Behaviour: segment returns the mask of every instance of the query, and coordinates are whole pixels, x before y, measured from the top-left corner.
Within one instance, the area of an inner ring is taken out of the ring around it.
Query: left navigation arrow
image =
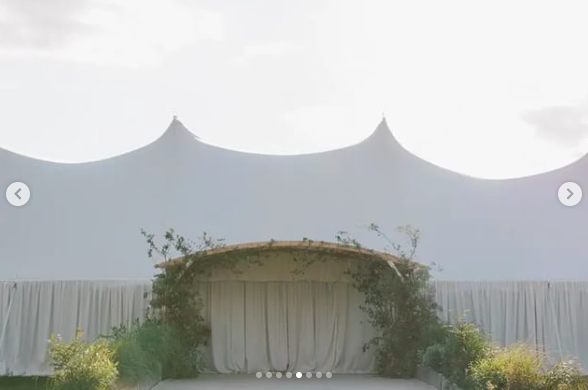
[[[29,201],[30,197],[30,191],[29,187],[25,184],[21,182],[17,182],[10,184],[6,191],[6,197],[9,203],[15,207],[19,207],[25,205]]]

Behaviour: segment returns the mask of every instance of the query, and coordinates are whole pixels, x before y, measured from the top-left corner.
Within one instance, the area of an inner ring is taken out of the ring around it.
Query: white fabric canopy
[[[373,368],[373,353],[362,353],[361,346],[372,334],[359,307],[362,299],[347,281],[274,281],[216,280],[202,285],[202,293],[206,304],[205,317],[212,328],[212,339],[208,354],[210,368],[223,372],[263,371],[267,369],[324,370],[330,367],[335,373],[367,372]],[[84,328],[88,340],[107,333],[112,327],[143,317],[149,301],[145,296],[151,289],[151,281],[28,281],[18,282],[15,290],[13,282],[0,282],[0,375],[44,375],[50,372],[47,356],[47,340],[52,333],[59,333],[67,340],[74,336],[76,327]],[[491,335],[495,342],[504,345],[519,341],[530,341],[538,344],[555,359],[577,357],[584,368],[588,367],[588,282],[450,282],[438,281],[433,283],[436,289],[436,298],[444,310],[439,314],[444,321],[454,322],[464,313],[467,320],[477,323]]]
[[[404,243],[405,236],[395,231],[397,227],[409,224],[420,229],[419,255],[422,262],[439,264],[444,270],[438,278],[470,280],[539,279],[553,278],[587,280],[588,247],[583,244],[588,226],[588,200],[572,208],[563,208],[556,195],[561,184],[571,180],[588,189],[588,156],[565,168],[531,177],[508,180],[482,180],[457,174],[429,163],[411,154],[399,144],[383,120],[372,135],[359,144],[331,152],[293,156],[269,156],[231,151],[202,143],[178,121],[174,120],[165,134],[153,143],[133,152],[102,161],[80,164],[61,164],[33,159],[0,149],[0,188],[6,188],[16,180],[26,183],[31,191],[31,199],[25,206],[16,208],[0,200],[0,267],[2,278],[69,279],[152,278],[154,269],[145,257],[147,248],[141,229],[159,236],[171,227],[187,238],[194,239],[203,231],[232,243],[310,238],[316,241],[332,241],[342,229],[370,248],[381,249],[387,242],[364,228],[375,222],[396,242]]]

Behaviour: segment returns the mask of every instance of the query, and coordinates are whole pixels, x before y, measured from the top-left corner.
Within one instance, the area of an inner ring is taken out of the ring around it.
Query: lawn
[[[0,389],[5,390],[37,390],[46,389],[46,378],[38,377],[0,377]]]

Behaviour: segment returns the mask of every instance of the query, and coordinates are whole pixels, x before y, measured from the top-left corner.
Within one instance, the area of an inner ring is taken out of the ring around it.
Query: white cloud
[[[0,5],[4,17],[0,21],[0,54],[11,55],[38,55],[71,61],[134,67],[158,65],[171,53],[200,40],[217,40],[224,39],[226,35],[226,27],[222,16],[215,12],[202,9],[197,9],[171,1],[143,0],[80,0],[33,1],[1,0]]]

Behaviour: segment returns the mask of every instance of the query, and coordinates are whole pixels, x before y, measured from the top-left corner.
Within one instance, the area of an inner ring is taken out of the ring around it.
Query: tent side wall
[[[85,327],[87,339],[94,338],[122,322],[129,322],[143,315],[148,303],[144,295],[151,291],[151,283],[147,281],[18,281],[16,290],[12,289],[15,282],[0,282],[0,330],[4,335],[0,350],[0,375],[48,375],[50,370],[47,354],[47,341],[52,333],[59,333],[66,339],[73,337],[76,326]],[[518,341],[536,341],[554,359],[577,357],[585,371],[588,366],[588,334],[583,330],[588,329],[588,282],[458,282],[436,281],[434,285],[438,302],[442,307],[441,318],[450,322],[456,321],[460,314],[467,313],[467,319],[477,323],[490,334],[494,341],[503,345]],[[12,306],[8,312],[11,300]]]

